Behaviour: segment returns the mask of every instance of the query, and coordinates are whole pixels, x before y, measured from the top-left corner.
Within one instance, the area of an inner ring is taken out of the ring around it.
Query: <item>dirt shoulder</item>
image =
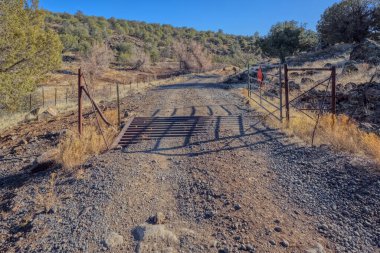
[[[376,173],[372,164],[364,159],[341,153],[335,153],[327,148],[310,148],[266,125],[258,113],[249,108],[239,91],[214,82],[220,77],[213,75],[202,75],[185,83],[160,86],[133,101],[134,113],[139,116],[210,116],[212,120],[206,132],[187,139],[164,139],[140,143],[123,150],[115,150],[91,159],[78,171],[69,175],[58,172],[58,179],[52,178],[52,171],[40,172],[32,176],[24,172],[25,183],[21,184],[8,184],[20,171],[4,172],[9,166],[3,168],[0,190],[2,194],[1,211],[2,251],[41,252],[247,252],[375,252],[379,250],[379,234],[377,228],[380,206],[380,175]],[[46,200],[49,192],[53,192],[56,199],[51,210],[45,212],[36,205],[36,199],[41,198]]]

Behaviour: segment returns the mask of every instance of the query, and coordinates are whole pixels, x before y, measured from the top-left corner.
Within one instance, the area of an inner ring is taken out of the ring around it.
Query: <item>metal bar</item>
[[[332,90],[331,94],[332,100],[331,99],[332,103],[332,114],[336,114],[336,68],[334,65],[331,70],[332,72],[331,76],[332,80]]]
[[[279,69],[279,87],[280,85],[279,90],[280,88],[279,94],[280,98],[279,96],[280,102],[280,113],[281,123],[283,119],[283,99],[282,92],[283,94],[282,85],[282,67],[280,64]]]
[[[260,105],[262,105],[262,85],[263,81],[262,80],[259,84],[259,93],[260,101]]]
[[[57,88],[55,88],[55,106],[57,106]]]
[[[296,107],[294,108],[300,111],[317,111],[322,110],[319,108],[296,108]],[[322,109],[324,111],[327,111],[327,109]]]
[[[117,102],[118,118],[118,126],[122,125],[121,124],[121,120],[120,109],[120,98],[119,89],[119,85],[117,82]]]
[[[318,71],[331,71],[331,68],[288,68],[288,72],[299,71],[307,71],[311,70]]]
[[[286,63],[284,66],[285,83],[285,96],[286,112],[286,117],[288,123],[290,119],[290,115],[289,100],[289,89],[288,72],[288,67]]]
[[[250,92],[251,88],[250,83],[250,66],[248,62],[247,77],[247,81],[248,79],[247,84],[248,97],[250,97]]]
[[[92,103],[96,110],[99,114],[103,121],[109,126],[112,124],[110,123],[109,122],[105,117],[98,106],[97,105],[90,95],[88,91],[85,87],[82,87],[82,89],[85,93],[89,99],[91,103]]]
[[[123,142],[131,140],[135,140],[139,139],[144,138],[148,140],[152,138],[163,138],[178,137],[182,137],[195,136],[192,134],[188,133],[178,134],[174,133],[172,134],[166,133],[168,134],[162,133],[154,134],[148,135],[150,134],[139,134],[127,135],[127,133],[124,134],[124,138],[121,139],[120,142]]]
[[[110,148],[112,149],[116,148],[121,140],[125,133],[128,129],[131,123],[133,122],[134,118],[134,117],[130,119],[125,125],[117,137],[114,141]]]
[[[266,85],[271,85],[275,86],[275,84],[269,82],[263,81],[265,80],[261,81],[259,79],[252,77],[252,79],[258,82],[261,82]]]
[[[80,67],[78,70],[78,131],[81,136],[82,134],[83,127],[82,120],[83,116],[82,115],[82,91],[83,87],[81,82],[82,78],[82,75]]]
[[[271,105],[277,109],[279,109],[281,108],[271,102],[262,97],[261,98],[258,94],[254,93],[252,94],[254,94],[259,97],[260,97],[260,105],[262,105],[262,100],[263,100]]]
[[[299,98],[303,96],[307,93],[319,86],[326,82],[327,81],[331,78],[331,76],[329,77],[323,81],[322,81],[314,86],[308,90],[304,92],[295,98],[290,101],[290,103],[291,103]]]
[[[273,113],[276,112],[278,109],[273,112],[269,111],[268,109],[263,106],[259,105],[261,104],[254,99],[252,97],[251,100],[255,102],[257,104],[263,109],[269,113],[269,115],[273,116],[274,117],[278,120],[281,120]]]
[[[275,74],[265,73],[265,75],[274,77],[278,77],[279,76]]]

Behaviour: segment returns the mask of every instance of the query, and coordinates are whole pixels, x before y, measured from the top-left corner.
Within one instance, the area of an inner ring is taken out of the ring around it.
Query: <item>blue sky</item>
[[[41,7],[50,11],[74,13],[79,10],[88,15],[103,16],[107,18],[113,17],[131,20],[143,21],[151,23],[169,24],[178,27],[190,27],[200,30],[209,30],[216,31],[221,28],[225,33],[244,35],[252,35],[257,31],[262,35],[266,34],[272,25],[280,21],[289,20],[295,20],[301,22],[306,23],[308,28],[314,29],[323,11],[339,0],[223,0],[134,0],[40,0]]]

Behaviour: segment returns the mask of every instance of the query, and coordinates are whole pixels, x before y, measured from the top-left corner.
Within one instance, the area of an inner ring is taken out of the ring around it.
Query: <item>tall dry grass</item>
[[[107,150],[107,144],[110,146],[117,133],[115,126],[117,122],[117,110],[111,110],[106,112],[105,113],[105,117],[109,120],[112,125],[108,127],[105,123],[101,122],[100,123],[103,133],[103,134],[97,126],[95,122],[91,124],[84,126],[82,136],[77,132],[76,127],[68,131],[64,139],[60,143],[58,147],[59,150],[58,161],[65,169],[72,169],[79,166],[85,162],[92,156],[97,155],[106,150]]]
[[[319,121],[316,128],[314,142],[315,145],[319,145],[326,144],[331,146],[335,149],[361,155],[366,155],[372,158],[377,162],[380,163],[380,137],[374,133],[368,133],[360,129],[357,123],[346,115],[337,115],[327,114],[320,117]],[[292,112],[292,117],[287,128],[284,130],[301,138],[308,143],[311,144],[314,130],[316,125],[316,121],[302,114],[296,112]]]
[[[319,146],[325,144],[331,146],[336,150],[349,152],[354,154],[367,156],[371,158],[376,162],[380,164],[380,137],[374,133],[368,133],[360,129],[358,123],[346,115],[340,115],[336,116],[331,114],[326,114],[321,116],[316,127],[316,123],[317,115],[312,115],[313,119],[295,110],[291,110],[290,114],[291,118],[289,122],[285,122],[281,123],[271,117],[266,117],[266,122],[271,125],[279,128],[287,134],[297,136],[307,143]],[[263,113],[265,115],[269,114],[254,102],[250,101],[250,105],[258,111]],[[275,111],[276,109],[267,104],[265,106],[271,111]],[[243,89],[243,96],[248,97],[247,90]]]

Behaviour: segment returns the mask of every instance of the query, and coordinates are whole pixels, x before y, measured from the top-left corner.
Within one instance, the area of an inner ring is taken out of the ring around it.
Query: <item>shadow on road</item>
[[[205,105],[203,106],[194,106],[186,107],[189,111],[190,117],[194,117],[200,108],[208,113],[210,123],[207,126],[207,131],[201,134],[193,132],[196,128],[196,124],[189,128],[184,138],[176,138],[174,146],[172,139],[167,136],[170,132],[173,124],[167,125],[163,131],[161,136],[146,142],[148,146],[143,149],[137,150],[131,145],[125,147],[124,153],[152,153],[167,156],[197,156],[224,151],[229,151],[239,149],[249,148],[253,150],[258,146],[265,143],[276,141],[281,149],[287,147],[280,140],[286,137],[284,134],[275,129],[266,127],[262,123],[262,118],[259,116],[253,116],[233,115],[227,106],[233,106],[244,113],[247,110],[235,105]],[[171,116],[175,116],[178,110],[184,108],[174,108],[170,114]],[[226,116],[216,116],[215,112],[216,108]],[[134,140],[138,140],[140,136],[144,135],[143,131],[136,134]],[[189,147],[199,146],[199,151],[193,148],[189,149]],[[159,110],[156,110],[152,115],[154,118]]]

